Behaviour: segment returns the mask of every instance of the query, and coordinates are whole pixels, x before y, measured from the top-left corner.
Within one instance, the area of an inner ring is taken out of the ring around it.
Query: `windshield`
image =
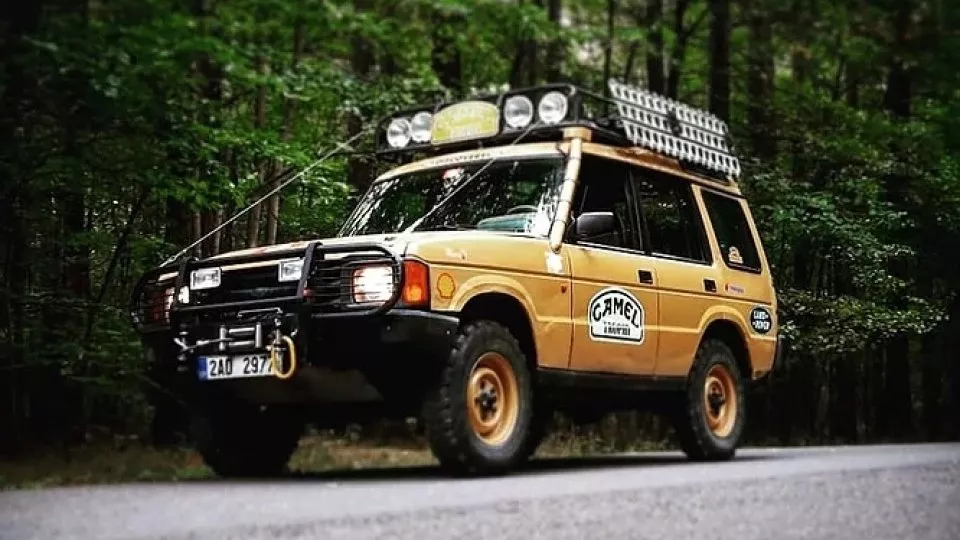
[[[565,169],[561,158],[540,158],[536,159],[503,159],[490,164],[479,163],[418,171],[377,182],[370,189],[341,231],[341,236],[396,233],[403,230],[430,212],[413,230],[420,231],[480,229],[528,233],[545,237],[553,218]],[[461,190],[444,200],[454,190],[462,186]]]

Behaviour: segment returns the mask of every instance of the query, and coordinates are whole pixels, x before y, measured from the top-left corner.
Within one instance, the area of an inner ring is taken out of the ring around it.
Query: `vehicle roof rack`
[[[739,160],[732,152],[733,145],[726,123],[710,112],[670,99],[647,90],[627,85],[612,79],[607,84],[616,103],[625,134],[634,144],[678,159],[706,169],[738,178],[741,173]]]
[[[741,176],[739,159],[733,153],[733,147],[726,123],[709,112],[646,90],[610,79],[608,83],[609,98],[570,84],[549,84],[474,97],[459,101],[443,102],[399,111],[383,119],[376,129],[376,153],[381,157],[394,156],[409,157],[415,153],[435,154],[507,144],[522,140],[526,142],[561,140],[566,128],[579,127],[590,129],[593,141],[620,147],[639,147],[678,160],[681,166],[702,176],[726,183]]]

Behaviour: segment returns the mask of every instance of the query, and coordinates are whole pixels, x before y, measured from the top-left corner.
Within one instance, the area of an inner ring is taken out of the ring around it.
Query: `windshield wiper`
[[[443,223],[435,226],[428,227],[420,230],[426,231],[441,230],[449,230],[460,231],[469,230],[473,230],[477,227],[472,226],[459,224],[455,223]]]

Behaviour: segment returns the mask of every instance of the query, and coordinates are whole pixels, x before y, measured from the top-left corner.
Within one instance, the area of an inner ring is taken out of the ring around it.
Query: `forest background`
[[[758,221],[781,294],[791,346],[783,366],[752,395],[748,444],[799,444],[952,439],[960,435],[960,188],[960,4],[941,0],[70,0],[5,2],[0,40],[0,451],[21,456],[38,446],[71,446],[99,433],[148,436],[151,414],[143,393],[143,355],[126,313],[131,288],[142,272],[205,233],[332,147],[397,108],[509,86],[565,80],[601,91],[612,76],[708,109],[729,122],[746,170],[744,187]],[[198,255],[333,233],[379,168],[364,152],[370,149],[369,136],[353,148],[360,153],[334,158],[197,248]],[[632,415],[615,419],[615,439],[662,437],[657,421]]]

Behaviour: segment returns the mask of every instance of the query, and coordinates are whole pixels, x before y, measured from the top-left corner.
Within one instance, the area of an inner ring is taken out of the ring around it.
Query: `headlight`
[[[563,94],[554,91],[547,94],[540,100],[538,107],[538,116],[545,124],[555,124],[560,122],[566,117],[568,105],[567,99]]]
[[[504,106],[504,119],[508,126],[515,129],[526,127],[532,121],[533,115],[533,105],[529,98],[521,95],[509,97]]]
[[[191,272],[190,281],[190,289],[195,290],[209,289],[218,287],[221,283],[221,269],[217,267],[215,268],[206,268],[195,270]]]
[[[394,272],[392,266],[377,265],[379,266],[365,266],[355,270],[352,277],[353,291],[353,301],[357,303],[382,302],[390,299],[394,292]]]
[[[411,121],[411,137],[414,142],[424,143],[430,140],[431,135],[432,123],[433,117],[431,113],[425,111],[416,114]]]
[[[299,281],[302,277],[303,259],[282,260],[278,266],[278,282]]]
[[[388,127],[386,136],[389,145],[395,148],[401,148],[405,146],[410,142],[411,136],[411,122],[404,118],[399,118],[391,121]]]

